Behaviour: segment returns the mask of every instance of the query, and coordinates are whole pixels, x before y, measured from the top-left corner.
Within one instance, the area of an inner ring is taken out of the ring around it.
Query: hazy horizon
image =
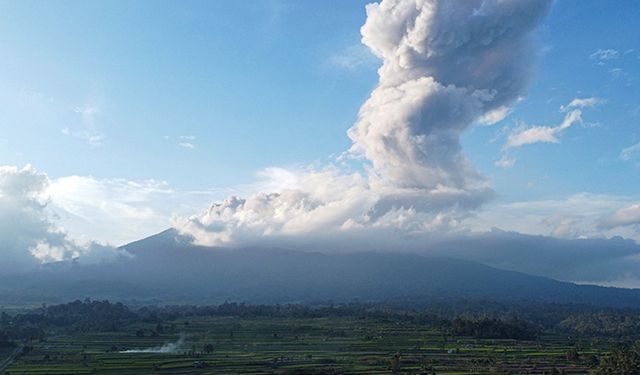
[[[565,281],[640,288],[640,97],[637,90],[640,58],[640,37],[636,24],[640,9],[634,2],[524,0],[513,2],[479,1],[458,2],[404,1],[318,3],[265,0],[248,5],[235,2],[182,3],[172,2],[0,2],[0,80],[0,255],[0,272],[36,269],[43,263],[74,260],[88,264],[107,262],[120,256],[117,247],[173,227],[199,246],[238,248],[276,247],[333,252],[396,251],[455,257]]]

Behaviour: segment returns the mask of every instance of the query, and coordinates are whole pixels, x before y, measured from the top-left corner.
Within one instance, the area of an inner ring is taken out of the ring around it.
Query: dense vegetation
[[[107,301],[93,301],[88,299],[59,305],[45,306],[11,316],[3,311],[0,317],[0,345],[7,345],[12,340],[43,338],[47,330],[63,330],[67,332],[111,332],[120,330],[123,326],[137,322],[156,323],[192,316],[284,317],[294,318],[355,317],[394,321],[412,322],[446,329],[455,335],[473,336],[479,338],[507,338],[523,340],[535,339],[537,333],[543,331],[573,334],[590,337],[615,337],[631,340],[640,336],[640,311],[631,309],[618,310],[575,305],[542,304],[536,303],[504,304],[479,301],[458,301],[454,302],[436,301],[429,305],[407,309],[401,309],[394,305],[357,303],[333,305],[301,305],[297,304],[277,305],[255,305],[240,303],[227,303],[211,306],[201,306],[189,305],[128,307],[121,303],[111,303]]]
[[[426,373],[433,373],[435,368],[446,369],[461,365],[463,369],[486,368],[517,369],[518,361],[528,361],[528,368],[544,369],[539,373],[554,373],[553,369],[578,372],[589,369],[596,374],[640,374],[640,343],[634,343],[640,336],[640,313],[636,310],[616,310],[574,305],[513,303],[509,304],[481,301],[433,301],[429,304],[401,308],[397,305],[356,303],[332,305],[254,305],[239,303],[228,303],[212,306],[179,305],[173,306],[143,306],[129,307],[120,303],[86,300],[59,305],[47,306],[12,314],[0,313],[0,354],[12,348],[20,349],[24,358],[40,355],[49,363],[54,357],[44,349],[60,337],[67,337],[73,342],[89,337],[112,338],[102,344],[104,353],[116,353],[130,345],[158,345],[170,338],[174,341],[180,333],[191,332],[194,345],[186,353],[197,359],[198,355],[211,357],[218,354],[218,345],[243,335],[244,348],[257,340],[263,342],[265,333],[281,347],[295,344],[304,337],[318,337],[314,343],[329,340],[353,340],[350,345],[338,350],[363,346],[383,351],[408,345],[413,354],[390,353],[388,368],[392,370],[402,363],[421,360]],[[202,330],[209,332],[230,317],[237,323],[224,328],[223,341],[205,342]],[[387,341],[396,335],[408,335],[407,331],[416,336],[415,346]],[[532,352],[527,357],[505,356],[517,345],[520,353]],[[445,352],[444,356],[419,356],[415,353]],[[85,349],[93,340],[82,346],[82,358],[90,365]],[[463,349],[470,357],[463,361],[458,353]],[[306,358],[309,362],[322,365],[319,359]],[[246,324],[254,327],[248,332],[242,333]],[[550,353],[548,362],[543,361],[545,352]],[[324,365],[338,366],[334,359]],[[543,356],[534,361],[530,355]],[[283,333],[274,328],[280,324]],[[458,355],[455,361],[449,357]],[[471,354],[476,349],[480,354]]]
[[[473,320],[457,318],[451,322],[451,333],[457,336],[469,336],[481,339],[505,339],[528,340],[532,340],[536,338],[536,331],[526,322],[522,320],[516,319],[505,321],[494,319],[485,318],[477,320]]]
[[[640,343],[636,343],[634,344],[618,344],[613,347],[610,356],[604,358],[602,362],[595,372],[598,375],[640,375]]]
[[[559,328],[572,332],[584,335],[601,335],[625,338],[632,338],[640,336],[640,313],[636,310],[599,310],[595,311],[585,311],[570,315],[565,319],[559,323]]]

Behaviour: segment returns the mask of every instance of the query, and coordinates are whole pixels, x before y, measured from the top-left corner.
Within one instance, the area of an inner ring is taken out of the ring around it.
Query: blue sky
[[[254,171],[270,165],[305,163],[344,150],[349,143],[344,133],[354,120],[357,109],[375,83],[375,69],[372,65],[368,71],[344,72],[328,63],[331,56],[359,42],[359,27],[364,20],[363,5],[352,3],[348,9],[338,2],[315,9],[308,4],[263,2],[247,7],[235,2],[170,3],[140,2],[133,6],[128,2],[24,3],[3,3],[2,10],[2,96],[15,102],[3,105],[2,135],[8,143],[2,150],[2,159],[11,164],[32,163],[55,177],[74,174],[141,179],[151,178],[166,180],[180,187],[193,188],[231,185],[251,181]],[[99,148],[60,133],[63,128],[81,129],[85,126],[75,108],[95,108],[99,110],[95,117],[96,133],[105,136]],[[196,136],[195,149],[189,152],[177,146],[179,136]]]
[[[352,144],[346,133],[358,118],[358,111],[378,82],[377,68],[382,64],[360,42],[367,1],[271,1],[250,2],[154,2],[150,1],[0,2],[0,164],[22,166],[29,164],[47,175],[54,187],[52,201],[63,227],[78,237],[117,243],[145,236],[170,224],[172,215],[193,214],[232,193],[251,194],[289,177],[286,170],[328,166]],[[545,218],[609,214],[640,201],[640,149],[631,148],[640,143],[640,51],[640,4],[631,0],[617,2],[564,0],[557,1],[534,33],[537,53],[530,85],[507,117],[492,126],[474,125],[462,134],[463,153],[489,182],[497,197],[483,205],[476,220],[480,229],[501,228],[550,235]],[[558,143],[537,143],[506,149],[507,138],[519,127],[558,126],[568,112],[560,109],[575,99],[593,98],[595,104],[582,108],[582,121],[558,133]],[[91,214],[97,200],[110,198],[123,204],[107,221],[102,208]],[[638,239],[636,224],[622,228],[619,234]],[[145,198],[127,199],[123,195],[152,190]],[[510,226],[511,217],[531,217],[517,226]],[[117,220],[134,229],[121,235]],[[81,188],[85,201],[73,200]],[[514,165],[495,165],[501,158]],[[134,212],[122,217],[130,204]],[[585,232],[577,229],[571,232],[580,237]]]

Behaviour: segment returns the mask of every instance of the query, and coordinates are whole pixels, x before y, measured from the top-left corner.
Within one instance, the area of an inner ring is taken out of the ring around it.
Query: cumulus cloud
[[[548,11],[551,1],[528,0],[513,2],[483,0],[458,2],[423,0],[386,0],[366,7],[367,19],[361,30],[363,44],[382,60],[378,84],[360,110],[356,122],[347,134],[353,143],[348,154],[365,161],[364,172],[344,171],[335,166],[297,173],[293,184],[245,198],[233,197],[214,205],[201,215],[175,219],[175,226],[183,233],[192,236],[196,242],[209,245],[238,245],[254,241],[322,233],[337,238],[374,231],[410,234],[434,231],[459,230],[461,222],[494,195],[486,180],[471,164],[462,151],[460,136],[470,125],[480,122],[495,123],[508,114],[509,108],[522,94],[530,78],[534,53],[530,33]]]
[[[22,270],[35,267],[42,262],[78,259],[83,262],[90,261],[105,261],[119,255],[115,249],[92,242],[82,245],[78,244],[68,237],[67,233],[53,223],[47,207],[49,201],[46,192],[50,182],[49,178],[44,174],[36,171],[33,167],[27,166],[21,169],[13,166],[0,166],[0,237],[2,241],[0,270],[5,272]]]
[[[537,143],[560,143],[559,137],[564,131],[576,123],[582,121],[582,113],[579,109],[575,109],[567,114],[561,124],[554,126],[530,126],[522,125],[516,128],[507,138],[506,148],[514,148]]]

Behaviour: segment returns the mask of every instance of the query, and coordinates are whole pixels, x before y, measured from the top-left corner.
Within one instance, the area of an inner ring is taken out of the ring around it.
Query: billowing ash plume
[[[520,96],[530,76],[532,49],[529,33],[546,13],[550,2],[538,0],[510,1],[462,1],[386,0],[381,3],[367,5],[367,20],[361,31],[363,36],[362,41],[384,62],[379,71],[379,84],[361,109],[359,119],[348,134],[354,143],[351,151],[362,153],[371,161],[376,172],[392,185],[403,188],[436,189],[440,187],[470,191],[478,189],[481,179],[462,154],[459,139],[462,132],[481,116],[494,111],[502,111]]]
[[[485,180],[473,167],[462,152],[459,136],[472,124],[489,119],[496,121],[508,113],[509,106],[522,95],[531,74],[534,53],[530,33],[549,10],[551,0],[476,0],[454,1],[420,0],[384,0],[367,6],[367,20],[361,30],[363,43],[382,59],[378,85],[360,110],[358,120],[348,133],[353,142],[349,154],[365,156],[368,175],[340,173],[333,168],[317,172],[304,172],[296,175],[296,183],[274,193],[256,195],[247,199],[232,198],[213,206],[201,216],[176,220],[176,227],[184,233],[192,235],[197,242],[210,245],[239,244],[263,239],[303,234],[361,232],[374,228],[378,234],[381,228],[401,233],[418,233],[459,227],[462,220],[493,195]]]

